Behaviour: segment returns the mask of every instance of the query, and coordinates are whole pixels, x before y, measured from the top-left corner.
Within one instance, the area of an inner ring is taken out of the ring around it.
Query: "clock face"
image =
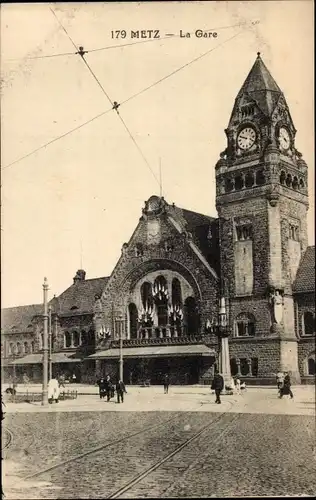
[[[239,134],[237,139],[237,143],[240,149],[244,150],[248,150],[252,147],[256,140],[256,134],[255,130],[251,127],[244,127]]]
[[[279,142],[282,149],[285,150],[289,149],[290,145],[290,137],[288,132],[286,128],[282,127],[281,127],[279,131]]]

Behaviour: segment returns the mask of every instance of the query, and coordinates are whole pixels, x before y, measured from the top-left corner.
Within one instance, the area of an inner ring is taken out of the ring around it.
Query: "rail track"
[[[156,473],[160,474],[166,463],[166,467],[173,458],[188,448],[190,456],[188,465],[195,460],[200,450],[200,444],[196,442],[197,449],[192,449],[194,443],[203,438],[203,434],[214,427],[230,413],[235,401],[231,401],[226,411],[222,412],[206,425],[197,429],[192,428],[189,432],[190,436],[183,432],[184,427],[190,428],[190,418],[187,414],[190,410],[180,414],[175,411],[175,415],[156,424],[148,426],[121,438],[107,442],[70,458],[23,477],[22,481],[32,480],[46,474],[52,475],[51,480],[55,483],[59,476],[58,469],[62,469],[67,472],[67,476],[76,473],[76,462],[84,461],[86,467],[85,459],[95,454],[95,458],[88,467],[92,467],[102,475],[102,470],[107,462],[111,468],[111,457],[115,457],[115,463],[122,464],[123,469],[129,461],[129,468],[113,484],[111,480],[112,473],[109,469],[104,472],[105,480],[103,498],[119,498],[123,495],[145,485],[148,478],[152,480]],[[238,416],[232,416],[222,432],[216,437],[216,441],[220,440],[222,435],[233,423]],[[155,437],[155,431],[162,427],[167,427],[164,437],[165,443],[160,441],[160,436]],[[72,497],[71,486],[63,483],[63,488],[67,489],[65,493],[68,499]],[[142,446],[144,440],[149,443],[149,448]],[[166,449],[167,453],[162,457],[157,456]],[[152,442],[158,439],[152,448]],[[180,477],[183,471],[177,472]],[[200,406],[204,406],[205,402],[201,402]],[[116,465],[113,470],[120,467]],[[96,487],[95,482],[92,487]]]
[[[1,451],[3,451],[9,448],[9,447],[13,441],[13,434],[7,427],[6,429],[3,425],[2,430],[2,443],[4,443],[5,444],[1,447]]]

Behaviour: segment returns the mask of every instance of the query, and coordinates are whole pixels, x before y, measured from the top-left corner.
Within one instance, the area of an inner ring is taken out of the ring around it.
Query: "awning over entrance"
[[[68,353],[61,352],[57,353],[52,353],[52,364],[59,363],[78,363],[82,361],[80,358],[73,358],[73,353]],[[19,365],[32,364],[42,364],[43,360],[43,354],[37,353],[39,354],[30,354],[25,356],[25,357],[14,360],[11,364]]]
[[[203,344],[195,344],[193,345],[179,345],[157,346],[151,346],[124,348],[122,349],[124,358],[147,358],[164,357],[187,356],[215,356],[215,351]],[[85,359],[108,359],[119,358],[120,348],[111,348],[106,350],[98,352]]]

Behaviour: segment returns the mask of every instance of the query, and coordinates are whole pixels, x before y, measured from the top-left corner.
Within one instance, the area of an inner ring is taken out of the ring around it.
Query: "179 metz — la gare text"
[[[258,54],[248,76],[237,94],[226,131],[227,145],[214,167],[217,217],[212,217],[180,207],[158,195],[149,196],[141,212],[139,221],[129,241],[123,244],[116,266],[110,276],[88,279],[84,270],[78,270],[70,287],[49,302],[51,317],[53,374],[71,377],[75,374],[78,382],[93,382],[101,375],[117,376],[120,342],[123,338],[124,382],[136,384],[148,379],[151,384],[161,383],[163,374],[169,373],[171,384],[210,383],[218,359],[219,333],[226,335],[227,366],[248,383],[274,384],[277,371],[290,371],[292,383],[313,383],[315,371],[315,251],[307,242],[308,168],[295,143],[296,130],[284,95]],[[36,382],[42,380],[43,304],[4,308],[2,320],[2,339],[4,379],[14,376],[22,380],[24,374]],[[223,332],[219,327],[219,317],[224,310],[227,321]]]

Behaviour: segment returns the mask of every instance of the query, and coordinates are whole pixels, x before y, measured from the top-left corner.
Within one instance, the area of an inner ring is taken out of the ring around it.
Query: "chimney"
[[[78,270],[74,278],[73,279],[74,284],[79,283],[77,282],[83,281],[85,280],[86,272],[84,270],[80,269],[81,270]]]

